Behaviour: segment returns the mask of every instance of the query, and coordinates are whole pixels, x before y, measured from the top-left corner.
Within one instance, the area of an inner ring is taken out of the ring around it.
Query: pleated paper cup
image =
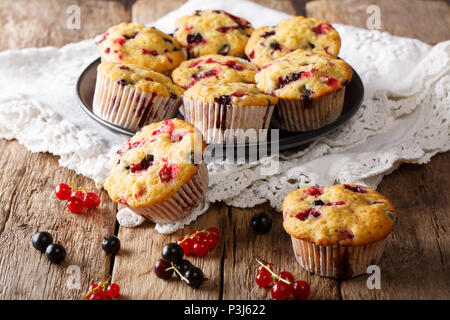
[[[181,99],[169,97],[162,97],[155,94],[142,91],[127,85],[120,85],[117,81],[113,81],[98,73],[95,90],[93,104],[93,110],[96,115],[109,122],[123,128],[136,131],[147,124],[173,118],[182,102]]]
[[[331,94],[320,98],[307,101],[303,100],[295,100],[279,99],[277,107],[272,118],[272,125],[277,128],[292,132],[298,132],[314,130],[322,127],[335,121],[342,112],[343,108],[345,92],[345,86],[343,88]]]
[[[322,276],[337,278],[348,278],[357,276],[367,272],[367,267],[371,265],[378,264],[381,258],[385,246],[386,238],[373,243],[361,246],[344,246],[342,245],[326,246],[317,245],[309,242],[291,237],[294,253],[297,260],[301,267],[312,273]]]
[[[267,137],[267,133],[274,108],[274,106],[247,106],[221,105],[215,102],[214,104],[183,98],[185,120],[193,125],[201,131],[207,143],[213,143],[258,142],[266,141]]]
[[[190,181],[181,187],[173,196],[161,203],[151,206],[140,208],[129,207],[133,212],[150,220],[156,223],[162,223],[173,222],[181,219],[188,215],[203,199],[208,187],[208,171],[204,162],[199,164],[197,173],[192,177]]]

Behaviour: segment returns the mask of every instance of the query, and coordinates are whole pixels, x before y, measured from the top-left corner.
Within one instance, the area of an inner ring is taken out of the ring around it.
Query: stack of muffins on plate
[[[349,65],[337,57],[340,49],[340,36],[329,23],[312,18],[293,17],[280,22],[277,26],[254,29],[249,21],[222,10],[197,10],[190,15],[178,18],[173,36],[138,23],[122,23],[107,30],[97,43],[101,58],[98,68],[93,104],[93,112],[104,120],[128,130],[139,131],[119,153],[105,186],[113,200],[126,204],[136,212],[154,221],[163,222],[178,220],[188,214],[201,199],[206,189],[207,173],[202,164],[185,163],[192,153],[202,158],[204,148],[194,148],[195,142],[221,143],[266,141],[269,125],[292,132],[314,130],[333,122],[342,111],[345,88],[353,73]],[[184,115],[186,122],[174,118],[178,110]]]

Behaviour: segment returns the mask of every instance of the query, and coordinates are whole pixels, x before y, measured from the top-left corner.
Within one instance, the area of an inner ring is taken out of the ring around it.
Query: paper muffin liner
[[[156,223],[160,223],[173,222],[181,219],[188,215],[203,199],[208,186],[208,171],[205,162],[199,164],[197,173],[170,198],[161,203],[151,206],[139,208],[128,207],[134,212]]]
[[[343,88],[329,95],[316,99],[312,99],[311,101],[279,99],[277,107],[272,118],[272,125],[283,130],[293,132],[308,131],[320,128],[335,121],[342,112],[343,108],[345,92],[345,86]]]
[[[225,143],[266,141],[267,137],[267,133],[274,108],[274,106],[243,106],[245,107],[230,105],[227,106],[214,103],[215,104],[183,98],[185,121],[191,123],[201,131],[207,143]]]
[[[385,246],[386,238],[376,242],[362,246],[344,246],[340,245],[328,246],[317,245],[309,242],[291,237],[294,253],[297,260],[301,267],[312,273],[322,276],[337,278],[347,278],[354,277],[367,272],[367,267],[374,264],[378,264],[381,258]]]
[[[147,124],[173,118],[181,104],[181,99],[168,97],[162,97],[155,94],[142,91],[127,85],[121,85],[98,73],[97,77],[93,103],[93,110],[96,115],[105,120],[120,127],[131,130],[138,130]]]

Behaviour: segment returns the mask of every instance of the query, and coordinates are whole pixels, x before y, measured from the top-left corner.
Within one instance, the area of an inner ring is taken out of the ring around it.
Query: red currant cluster
[[[57,185],[55,189],[55,194],[58,199],[63,201],[67,201],[67,208],[73,213],[78,214],[82,212],[84,208],[93,209],[99,206],[101,201],[98,195],[92,192],[88,192],[83,188],[78,188],[69,183],[69,184],[62,183]]]
[[[266,288],[272,285],[271,291],[272,297],[277,300],[284,300],[288,299],[291,295],[297,300],[302,300],[306,299],[309,295],[310,291],[310,287],[308,283],[304,281],[295,281],[294,276],[290,273],[285,271],[278,274],[274,273],[273,270],[272,264],[267,262],[263,262],[256,260],[259,265],[256,277],[256,283],[262,288]]]
[[[106,280],[107,281],[92,284],[89,288],[87,294],[80,298],[79,300],[115,300],[118,296],[120,292],[120,288],[118,284],[113,283],[108,285],[110,279]]]
[[[205,230],[195,230],[190,234],[180,238],[177,242],[182,248],[185,255],[192,255],[200,257],[206,256],[210,250],[214,249],[217,245],[220,238],[221,232],[216,228],[212,227]]]

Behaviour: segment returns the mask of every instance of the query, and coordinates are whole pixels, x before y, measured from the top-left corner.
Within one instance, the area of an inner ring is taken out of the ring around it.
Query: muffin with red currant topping
[[[99,52],[103,61],[135,65],[153,70],[157,72],[165,73],[169,72],[178,66],[185,59],[185,55],[177,41],[172,36],[168,35],[157,29],[148,27],[142,24],[141,23],[123,23],[114,26],[108,29],[97,43]]]
[[[185,89],[187,89],[198,83],[216,83],[218,82],[233,83],[241,82],[246,83],[254,83],[254,79],[255,75],[258,70],[256,66],[244,60],[232,56],[212,55],[206,55],[198,58],[185,61],[177,68],[172,73],[172,78],[174,83]]]
[[[103,119],[116,125],[131,130],[137,130],[147,124],[174,117],[181,103],[181,96],[184,90],[173,84],[170,78],[162,74],[133,65],[120,64],[109,62],[102,62],[97,69],[97,77],[93,103],[93,109],[94,113]]]
[[[386,240],[396,223],[397,217],[396,210],[388,199],[377,192],[367,187],[353,184],[344,184],[325,187],[304,187],[294,191],[285,198],[282,206],[284,230],[291,236],[294,252],[298,263],[304,268],[310,272],[324,276],[340,278],[351,277],[365,273],[368,266],[379,262],[383,252]]]
[[[245,47],[250,36],[254,29],[249,21],[233,15],[223,10],[197,10],[191,15],[182,17],[176,20],[174,37],[187,51],[188,59],[210,54],[216,54],[236,56],[243,56]]]
[[[331,123],[337,119],[342,112],[345,93],[345,87],[351,80],[353,73],[352,68],[343,60],[334,58],[328,55],[298,49],[291,53],[264,66],[255,76],[257,87],[266,93],[274,95],[280,99],[273,116],[272,122],[275,127],[291,132],[306,131],[317,129]]]
[[[202,133],[208,143],[241,142],[247,142],[264,141],[267,136],[267,131],[273,111],[278,99],[273,96],[265,94],[258,89],[254,84],[236,83],[226,83],[220,82],[215,84],[207,83],[199,83],[186,90],[183,96],[184,110],[185,120],[196,126]]]
[[[113,201],[124,204],[136,213],[154,222],[171,222],[181,219],[190,213],[202,200],[207,189],[208,181],[208,172],[203,159],[203,154],[205,146],[201,133],[187,122],[175,118],[143,127],[135,136],[128,140],[117,153],[110,172],[104,183],[104,187]]]
[[[300,16],[285,19],[276,26],[272,27],[264,26],[254,31],[251,36],[245,48],[245,52],[249,59],[259,67],[262,67],[270,62],[298,49],[301,49],[330,55],[336,58],[340,50],[341,42],[339,34],[329,23],[313,18],[307,18]]]

